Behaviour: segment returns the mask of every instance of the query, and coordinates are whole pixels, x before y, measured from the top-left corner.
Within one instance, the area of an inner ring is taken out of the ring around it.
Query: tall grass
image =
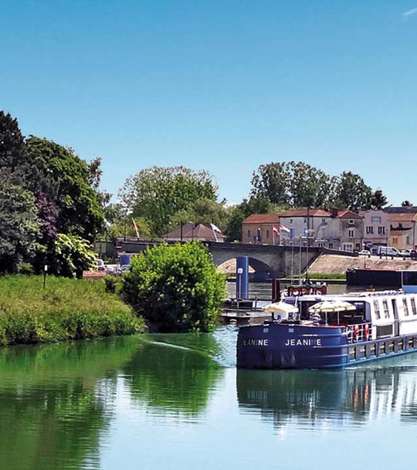
[[[91,281],[52,277],[47,277],[45,290],[43,286],[43,280],[41,276],[29,276],[18,275],[0,277],[0,345],[24,343],[24,344],[54,342],[66,340],[128,334],[143,331],[144,323],[142,319],[136,317],[131,308],[122,302],[118,296],[106,292],[104,283],[99,281]]]

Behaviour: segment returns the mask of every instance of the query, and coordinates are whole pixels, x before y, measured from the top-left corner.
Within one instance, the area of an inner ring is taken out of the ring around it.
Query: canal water
[[[148,335],[32,347],[13,347],[0,350],[0,466],[1,470],[132,469],[173,470],[196,469],[334,469],[395,468],[413,466],[417,431],[417,354],[385,361],[375,365],[338,371],[242,371],[235,368],[236,327],[221,327],[213,335]]]

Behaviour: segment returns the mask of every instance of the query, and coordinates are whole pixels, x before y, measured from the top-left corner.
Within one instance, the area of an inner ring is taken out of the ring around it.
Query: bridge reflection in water
[[[273,420],[275,426],[282,428],[294,423],[299,427],[336,427],[349,421],[350,426],[360,425],[391,415],[399,416],[400,421],[417,423],[417,368],[415,354],[413,359],[395,359],[377,367],[355,368],[338,371],[263,371],[237,370],[237,393],[240,410],[246,413],[256,413],[264,419]]]

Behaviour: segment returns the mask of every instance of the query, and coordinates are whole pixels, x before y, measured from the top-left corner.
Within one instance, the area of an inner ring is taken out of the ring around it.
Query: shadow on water
[[[272,421],[279,429],[295,419],[300,427],[313,428],[320,424],[342,425],[349,420],[349,425],[360,426],[370,421],[393,414],[399,415],[402,421],[417,423],[417,362],[414,354],[414,358],[397,358],[375,366],[334,371],[303,370],[293,371],[261,371],[237,370],[237,392],[240,409],[245,412],[259,414],[264,418]]]

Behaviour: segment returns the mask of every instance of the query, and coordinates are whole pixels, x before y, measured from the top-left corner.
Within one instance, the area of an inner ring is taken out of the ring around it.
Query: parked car
[[[372,250],[373,254],[375,254],[379,256],[396,257],[401,256],[400,251],[396,248],[388,246],[376,246],[378,247],[373,247]]]
[[[407,249],[403,249],[405,250],[400,250],[400,256],[403,257],[411,257],[411,250]]]
[[[104,261],[101,259],[97,259],[97,267],[98,271],[105,271],[106,269],[106,267]]]
[[[370,256],[371,254],[371,252],[369,250],[365,249],[364,249],[360,251],[359,250],[358,255],[363,256]]]

